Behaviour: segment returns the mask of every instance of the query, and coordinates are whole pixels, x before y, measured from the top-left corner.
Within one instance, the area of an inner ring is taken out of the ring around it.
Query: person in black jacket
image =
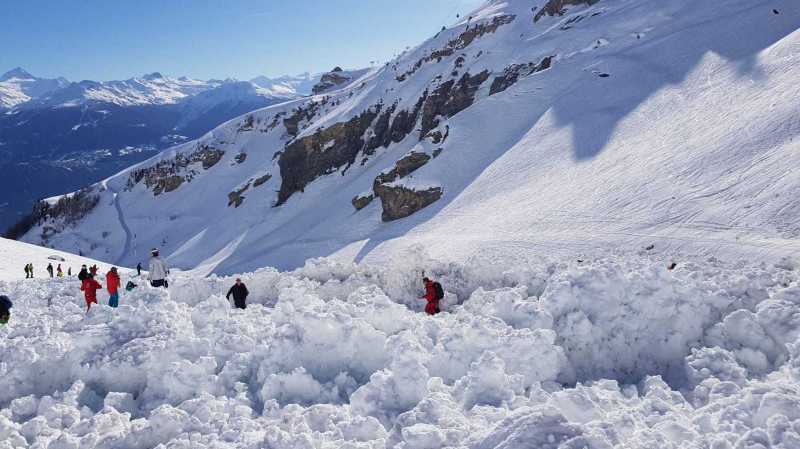
[[[249,293],[244,283],[242,283],[241,279],[237,278],[234,286],[231,287],[226,296],[229,300],[232,294],[234,301],[235,308],[246,309],[246,298]]]
[[[78,278],[81,282],[89,276],[88,270],[86,265],[82,265],[81,269],[78,275]]]

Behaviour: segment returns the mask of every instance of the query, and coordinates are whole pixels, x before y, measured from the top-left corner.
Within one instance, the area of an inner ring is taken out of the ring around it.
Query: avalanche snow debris
[[[240,275],[251,291],[247,310],[232,309],[224,296],[233,278],[176,274],[168,290],[151,288],[145,284],[123,295],[118,309],[98,305],[85,316],[76,282],[70,279],[0,282],[0,289],[15,300],[12,319],[0,332],[0,448],[49,447],[113,448],[177,447],[298,448],[555,448],[752,447],[795,448],[800,440],[800,333],[798,272],[774,266],[688,261],[670,272],[655,255],[609,256],[579,263],[565,260],[504,261],[477,258],[465,265],[435,261],[417,247],[385,267],[317,259],[290,273],[267,268]],[[445,286],[444,313],[432,318],[421,313],[418,282],[423,268]]]

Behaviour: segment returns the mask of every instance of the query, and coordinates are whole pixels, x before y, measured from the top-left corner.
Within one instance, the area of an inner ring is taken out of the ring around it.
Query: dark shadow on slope
[[[800,4],[786,0],[774,2],[758,2],[751,6],[731,12],[720,2],[701,2],[692,7],[711,9],[706,15],[715,19],[695,23],[652,41],[643,40],[641,45],[621,54],[598,54],[597,65],[583,68],[585,78],[592,78],[589,82],[576,83],[577,87],[567,92],[552,106],[559,125],[572,127],[573,133],[574,156],[577,161],[591,159],[604,150],[619,123],[657,91],[683,81],[706,55],[713,53],[735,64],[739,76],[752,78],[756,83],[762,75],[757,64],[757,54],[796,30],[800,25]],[[680,53],[665,55],[660,49],[665,48],[680,49]],[[783,14],[775,15],[772,11],[773,6],[779,8]],[[686,11],[676,11],[678,16]],[[641,8],[649,7],[644,3]]]
[[[593,158],[604,149],[619,123],[658,90],[682,82],[707,54],[713,53],[736,64],[738,75],[751,77],[756,81],[762,76],[756,60],[758,54],[800,27],[800,7],[783,0],[780,6],[786,13],[777,17],[763,1],[744,10],[734,11],[712,21],[700,22],[625,52],[601,58],[602,63],[594,70],[588,70],[581,76],[594,78],[594,82],[579,82],[553,102],[552,109],[559,124],[573,127],[574,158],[579,161]],[[380,244],[406,234],[418,225],[431,219],[450,202],[454,200],[469,183],[445,192],[445,196],[435,204],[416,213],[413,219],[391,224],[373,234],[359,252],[355,261],[360,261]],[[684,53],[665,59],[654,47],[683,48]],[[576,66],[568,67],[556,64],[555,70],[578,70]],[[605,67],[612,74],[608,77],[600,77]],[[719,22],[725,24],[725,28],[709,29]]]

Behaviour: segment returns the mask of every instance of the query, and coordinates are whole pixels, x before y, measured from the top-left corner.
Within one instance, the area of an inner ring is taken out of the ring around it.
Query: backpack
[[[433,285],[436,295],[436,300],[440,300],[444,298],[444,292],[440,283],[438,282],[434,282]]]
[[[128,282],[126,285],[126,289],[127,291],[131,291],[137,286],[132,281],[128,281]]]
[[[4,295],[0,295],[0,308],[8,310],[12,308],[13,305],[11,301],[8,297]]]

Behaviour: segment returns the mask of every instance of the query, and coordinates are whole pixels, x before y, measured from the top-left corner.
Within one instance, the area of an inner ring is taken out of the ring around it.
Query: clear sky
[[[367,67],[371,61],[385,61],[407,46],[413,46],[436,33],[443,25],[454,23],[457,13],[465,13],[482,4],[481,0],[51,0],[0,0],[0,73],[19,65],[38,77],[63,76],[73,81],[124,79],[155,71],[171,76],[187,76],[206,79],[230,77],[248,79],[258,75],[272,76],[331,70],[336,64],[346,68]]]

